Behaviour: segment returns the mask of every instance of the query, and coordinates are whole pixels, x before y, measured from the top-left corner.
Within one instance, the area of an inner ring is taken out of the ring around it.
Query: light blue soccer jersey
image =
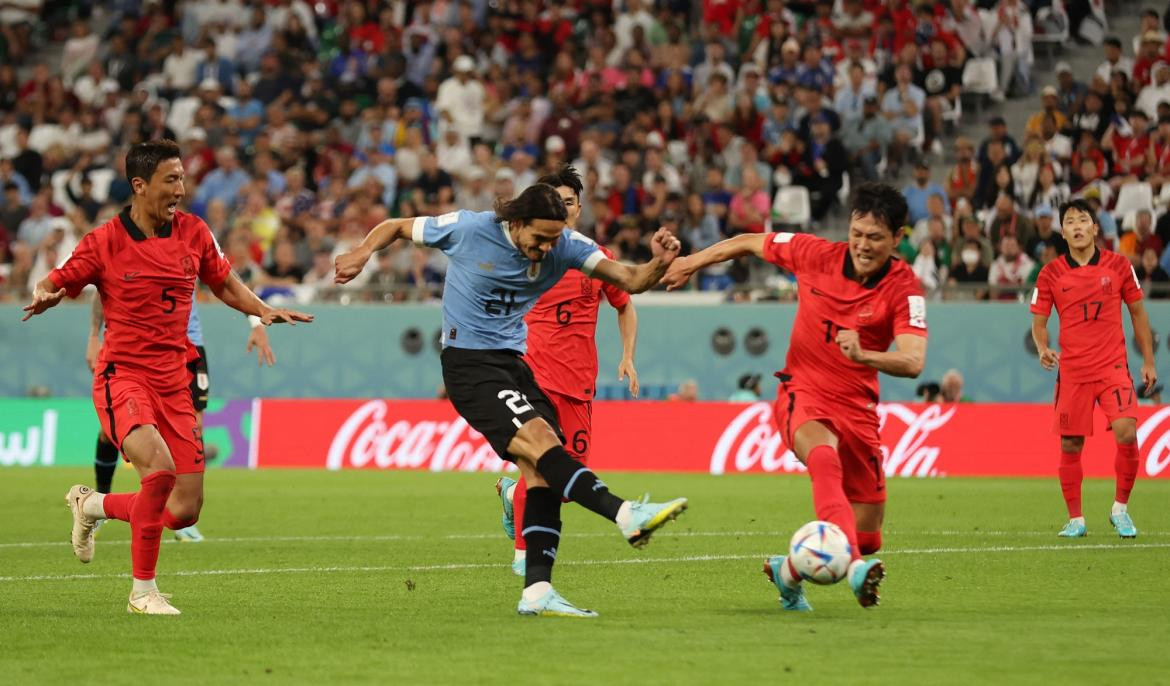
[[[196,346],[203,346],[204,342],[200,320],[198,314],[197,304],[193,294],[187,331],[187,336],[190,342]]]
[[[568,269],[576,268],[588,275],[606,257],[592,239],[565,227],[561,238],[540,263],[531,261],[514,244],[503,222],[497,221],[494,212],[473,212],[461,210],[436,217],[416,217],[412,227],[412,238],[416,244],[440,249],[450,258],[442,300],[443,318],[442,342],[444,347],[475,349],[508,349],[526,353],[527,328],[524,317],[542,294],[558,282]]]

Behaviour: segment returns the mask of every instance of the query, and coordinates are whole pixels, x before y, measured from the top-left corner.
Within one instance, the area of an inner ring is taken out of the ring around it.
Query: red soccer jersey
[[[154,238],[149,238],[131,221],[128,208],[85,236],[65,264],[50,273],[50,280],[75,298],[88,283],[96,285],[101,296],[106,332],[99,360],[99,371],[110,362],[148,377],[162,392],[189,384],[186,366],[188,355],[187,329],[196,277],[211,285],[219,285],[229,276],[230,268],[208,226],[195,215],[176,212],[171,223],[163,226]]]
[[[1097,250],[1086,265],[1078,265],[1070,255],[1061,256],[1043,267],[1037,278],[1030,309],[1033,314],[1049,315],[1055,304],[1060,323],[1059,338],[1060,351],[1059,374],[1062,381],[1081,383],[1107,378],[1117,369],[1128,369],[1121,305],[1136,302],[1144,296],[1131,263],[1120,254],[1106,250]]]
[[[526,358],[540,387],[544,390],[559,393],[580,400],[591,400],[594,395],[598,364],[595,336],[601,294],[617,310],[629,303],[629,293],[607,283],[591,278],[576,270],[570,270],[563,278],[540,298],[526,317],[528,329],[528,352]],[[602,251],[612,260],[613,254],[603,246]]]
[[[920,283],[909,266],[903,260],[891,258],[885,267],[863,284],[855,280],[853,264],[846,243],[829,241],[806,234],[775,233],[766,235],[764,258],[794,273],[797,279],[799,304],[791,335],[784,374],[793,388],[815,395],[867,407],[879,400],[878,370],[845,358],[836,341],[838,330],[857,330],[863,349],[886,352],[899,334],[927,335],[925,301]]]

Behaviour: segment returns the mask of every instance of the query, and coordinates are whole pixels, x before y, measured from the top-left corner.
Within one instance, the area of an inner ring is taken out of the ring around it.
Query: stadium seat
[[[786,186],[778,189],[772,208],[772,217],[774,229],[785,228],[798,228],[804,231],[808,230],[811,219],[811,199],[808,189],[802,186]]]
[[[975,104],[976,116],[978,117],[983,100],[989,97],[999,89],[997,67],[995,60],[988,58],[969,59],[963,70],[962,79],[962,94],[973,96],[972,100]]]
[[[849,172],[844,172],[842,175],[842,184],[837,194],[837,198],[840,204],[844,208],[848,209],[851,189]]]
[[[1127,213],[1145,209],[1153,211],[1154,207],[1154,202],[1151,184],[1144,182],[1124,184],[1121,188],[1113,212],[1115,218],[1124,218]]]
[[[1037,31],[1032,38],[1034,46],[1041,48],[1038,52],[1047,60],[1062,50],[1069,38],[1069,19],[1062,0],[1053,0],[1051,7],[1042,7],[1037,11],[1034,22]],[[1056,31],[1043,31],[1041,29],[1059,27]]]
[[[953,133],[961,124],[961,120],[963,112],[962,99],[960,96],[952,105],[951,109],[942,111],[942,118],[944,126],[948,132]]]

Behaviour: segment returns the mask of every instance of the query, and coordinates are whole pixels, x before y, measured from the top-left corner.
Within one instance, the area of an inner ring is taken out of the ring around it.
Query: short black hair
[[[140,178],[149,182],[159,165],[164,161],[171,159],[181,158],[181,150],[177,143],[171,140],[164,139],[160,140],[153,140],[133,145],[126,156],[126,180],[132,184],[133,178]]]
[[[864,216],[868,214],[887,227],[893,235],[905,226],[909,209],[904,195],[891,185],[878,182],[869,182],[858,185],[854,191],[851,206],[851,215]]]
[[[12,181],[6,181],[3,188],[5,192],[10,191],[19,191],[20,189],[19,185]]]
[[[1082,198],[1074,198],[1063,204],[1060,208],[1060,222],[1063,227],[1066,214],[1071,210],[1078,210],[1088,215],[1091,219],[1093,224],[1099,225],[1098,219],[1092,207],[1086,199]]]
[[[1110,46],[1120,49],[1121,47],[1121,40],[1115,36],[1111,36],[1104,39],[1104,44]]]
[[[571,164],[564,164],[554,172],[541,176],[537,181],[537,183],[553,186],[554,188],[564,186],[571,189],[579,201],[583,188],[583,183],[576,169]]]
[[[545,183],[537,183],[527,188],[514,199],[510,200],[498,199],[494,209],[496,217],[499,221],[514,222],[520,225],[528,225],[534,220],[545,220],[564,221],[568,214],[561,197],[554,187]]]

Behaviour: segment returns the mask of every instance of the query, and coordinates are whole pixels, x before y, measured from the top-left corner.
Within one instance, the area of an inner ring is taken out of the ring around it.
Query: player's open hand
[[[314,319],[313,315],[283,308],[269,308],[260,318],[263,325],[266,326],[276,323],[287,323],[294,326],[297,322],[311,323]]]
[[[668,291],[678,289],[684,287],[688,282],[692,274],[691,270],[687,267],[687,258],[677,258],[670,264],[666,273],[661,280],[660,283],[666,286]]]
[[[1141,371],[1143,386],[1142,392],[1144,397],[1151,397],[1158,380],[1156,368],[1151,364],[1143,364]]]
[[[47,291],[38,284],[33,293],[33,301],[22,309],[27,313],[21,320],[26,321],[33,316],[40,314],[59,303],[66,295],[65,289],[60,289],[54,292]]]
[[[1046,348],[1038,352],[1039,361],[1043,368],[1047,370],[1052,370],[1058,368],[1060,353],[1049,348]]]
[[[846,358],[855,362],[861,362],[863,351],[859,338],[859,333],[854,330],[842,329],[838,331],[836,339],[841,351]]]
[[[258,366],[274,366],[276,361],[274,352],[270,345],[266,330],[264,326],[253,326],[251,330],[246,347],[246,351],[250,353],[255,348],[258,358]]]
[[[660,259],[664,264],[669,265],[674,261],[681,249],[681,243],[677,237],[664,227],[658,229],[653,236],[651,240],[651,249],[653,257]]]
[[[629,391],[634,398],[638,397],[640,389],[638,377],[633,361],[628,358],[623,358],[619,364],[618,373],[618,380],[624,380],[628,378],[629,382]]]
[[[362,270],[370,257],[370,252],[358,245],[355,249],[337,256],[335,260],[335,284],[345,284],[355,278]]]

